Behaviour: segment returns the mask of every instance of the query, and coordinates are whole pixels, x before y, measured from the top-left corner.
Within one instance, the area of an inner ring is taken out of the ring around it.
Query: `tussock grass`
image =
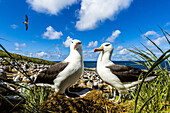
[[[49,88],[41,87],[35,87],[31,88],[29,90],[25,89],[24,90],[22,94],[25,98],[27,100],[23,106],[24,109],[21,111],[25,113],[26,112],[41,112],[41,109],[40,108],[42,103],[46,101],[51,93],[55,93],[53,92],[55,91]]]
[[[129,49],[131,52],[138,56],[138,57],[135,56],[135,58],[138,58],[139,57],[143,62],[134,62],[145,67],[148,71],[145,75],[138,87],[138,89],[132,94],[134,97],[134,107],[133,112],[170,112],[170,81],[169,72],[165,66],[164,70],[161,66],[161,63],[165,61],[167,61],[169,66],[170,66],[170,63],[168,59],[170,56],[170,49],[164,52],[159,46],[154,43],[151,39],[144,35],[154,46],[155,48],[159,50],[162,54],[160,57],[157,57],[153,51],[143,44],[141,43],[145,49],[146,50],[139,49],[134,47],[133,49]],[[158,76],[154,81],[150,82],[144,82],[147,76],[148,77],[151,72],[155,72]],[[170,42],[167,37],[168,36],[170,36],[170,35],[161,28],[162,31],[167,40],[167,41],[170,45]]]

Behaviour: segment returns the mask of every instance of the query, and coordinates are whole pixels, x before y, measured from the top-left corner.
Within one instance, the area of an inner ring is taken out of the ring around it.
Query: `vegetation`
[[[132,52],[140,58],[141,58],[141,60],[136,57],[136,56],[134,57],[141,61],[146,61],[142,63],[140,62],[136,62],[137,64],[142,65],[148,69],[148,71],[143,78],[141,83],[136,91],[131,94],[134,96],[134,109],[133,111],[134,113],[138,111],[139,112],[170,112],[170,78],[169,74],[170,74],[166,67],[163,69],[160,64],[161,63],[164,61],[167,61],[169,66],[170,66],[170,63],[168,59],[170,56],[170,49],[164,52],[163,51],[160,47],[146,36],[144,35],[148,40],[152,42],[152,44],[163,54],[158,58],[154,53],[154,52],[143,44],[141,43],[144,47],[147,50],[143,50],[135,48],[133,50],[131,49],[128,50]],[[149,74],[150,73],[154,71],[158,76],[154,81],[150,82],[144,82],[144,81]],[[169,44],[170,44],[170,42],[167,37],[168,36],[170,36],[167,32],[160,28],[162,31]]]

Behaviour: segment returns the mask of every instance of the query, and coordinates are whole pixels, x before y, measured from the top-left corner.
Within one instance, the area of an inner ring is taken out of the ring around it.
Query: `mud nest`
[[[40,106],[41,112],[57,112],[55,113],[62,112],[68,112],[81,113],[79,112],[88,113],[101,113],[110,112],[114,113],[125,112],[132,111],[133,109],[132,103],[128,101],[129,102],[123,103],[115,104],[107,98],[103,97],[101,92],[97,90],[91,90],[86,96],[77,98],[68,98],[63,95],[59,95],[55,94],[51,95],[49,99]]]

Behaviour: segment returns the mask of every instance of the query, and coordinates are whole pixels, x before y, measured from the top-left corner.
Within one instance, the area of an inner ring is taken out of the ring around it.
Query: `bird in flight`
[[[24,23],[26,27],[26,32],[28,29],[28,23],[29,25],[28,20],[28,16],[26,14],[26,17],[25,22],[22,23]]]

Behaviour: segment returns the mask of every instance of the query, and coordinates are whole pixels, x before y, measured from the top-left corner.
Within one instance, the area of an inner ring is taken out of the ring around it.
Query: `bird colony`
[[[24,84],[25,87],[32,87],[37,86],[48,87],[53,88],[56,94],[63,94],[68,97],[71,94],[77,97],[81,97],[85,95],[89,92],[94,89],[101,91],[104,96],[108,98],[112,101],[118,103],[123,93],[124,94],[127,94],[129,90],[137,85],[139,81],[138,80],[139,75],[144,72],[139,69],[121,65],[115,65],[110,59],[113,51],[113,47],[110,43],[106,43],[102,44],[100,48],[94,49],[94,52],[101,52],[98,58],[97,65],[96,69],[92,69],[89,71],[84,70],[83,58],[82,45],[81,41],[77,40],[72,40],[70,47],[70,53],[67,58],[59,63],[52,65],[39,64],[31,62],[27,62],[23,60],[15,61],[9,58],[4,58],[9,61],[13,65],[5,65],[5,62],[1,57],[0,62],[0,76],[3,80],[0,81],[0,84],[4,85],[10,89],[15,91],[22,92],[22,87],[18,87],[17,85],[7,83],[4,81],[8,79],[20,84]],[[117,101],[115,100],[116,94],[116,90],[118,91],[119,97]],[[148,81],[153,79],[156,77],[153,73]],[[3,93],[3,90],[0,90],[0,93]],[[16,65],[19,64],[20,68]],[[24,74],[27,73],[28,77]],[[82,89],[78,91],[76,89]]]

